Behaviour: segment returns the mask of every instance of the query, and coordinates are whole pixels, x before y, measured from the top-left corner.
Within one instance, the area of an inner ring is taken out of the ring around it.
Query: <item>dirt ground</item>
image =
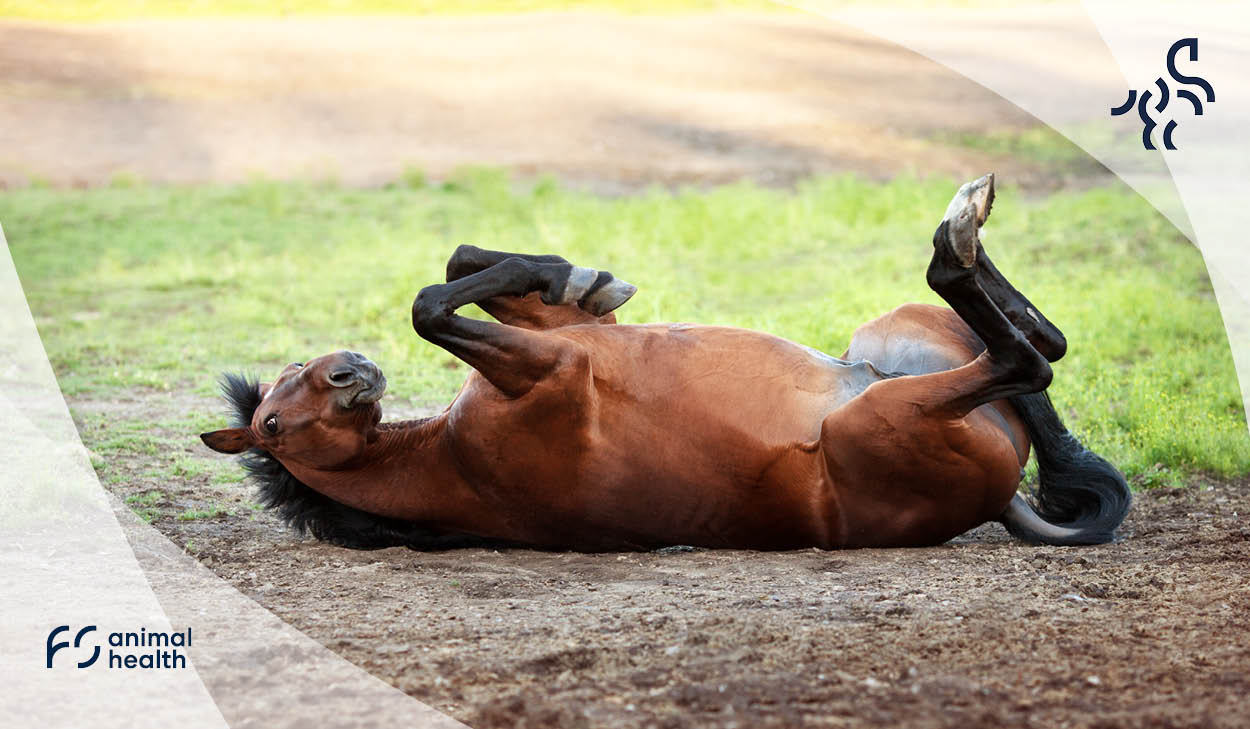
[[[692,550],[592,555],[521,550],[418,553],[401,548],[362,553],[323,545],[288,533],[270,515],[247,508],[251,487],[213,484],[208,474],[172,480],[160,472],[178,457],[212,457],[191,434],[153,432],[187,444],[174,452],[109,457],[108,473],[124,477],[112,489],[122,497],[160,490],[164,495],[152,505],[153,525],[243,592],[303,632],[384,680],[478,729],[581,727],[1245,727],[1250,702],[1250,482],[1199,481],[1187,489],[1141,492],[1116,544],[1091,548],[1033,547],[1011,540],[999,525],[987,525],[937,549],[757,552]],[[97,413],[165,420],[190,407],[219,409],[217,402],[165,395],[145,395],[123,402],[78,398],[70,403],[88,439]],[[182,521],[178,514],[221,506],[228,514]],[[419,413],[393,404],[388,419]]]
[[[1093,161],[1061,174],[1039,162],[991,153],[952,142],[960,133],[1008,133],[1035,126],[1033,118],[983,87],[904,48],[820,18],[799,14],[638,17],[573,13],[459,18],[298,18],[263,20],[135,21],[69,25],[0,21],[0,185],[42,181],[62,185],[105,184],[121,174],[157,182],[239,181],[253,177],[334,179],[359,186],[393,181],[411,166],[439,180],[461,165],[503,166],[523,175],[547,173],[600,192],[616,193],[652,184],[707,184],[747,178],[781,186],[811,174],[853,171],[877,180],[908,171],[970,179],[990,170],[1025,188],[1049,189],[1105,171]]]

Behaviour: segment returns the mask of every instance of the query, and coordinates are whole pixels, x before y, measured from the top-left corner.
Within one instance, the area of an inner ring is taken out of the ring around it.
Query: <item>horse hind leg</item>
[[[1051,362],[1059,361],[1066,353],[1067,343],[1064,335],[1031,301],[1015,288],[997,268],[986,252],[980,237],[976,235],[974,255],[978,281],[986,293],[1015,327],[1021,331],[1038,352]],[[983,189],[984,200],[983,211],[977,214],[976,227],[982,227],[989,216],[994,198],[994,177],[990,174],[981,179],[964,185],[956,195],[948,209],[948,216],[959,211],[951,208],[960,207]]]
[[[1052,372],[1046,357],[1039,352],[1020,329],[1016,327],[982,285],[978,275],[977,254],[981,248],[978,231],[987,218],[993,197],[993,177],[988,175],[962,187],[952,201],[934,235],[934,252],[926,276],[930,287],[943,298],[985,345],[986,350],[970,364],[962,386],[949,393],[949,406],[964,414],[981,404],[1012,396],[1044,390],[1051,382]]]
[[[983,252],[978,233],[992,199],[992,176],[962,187],[934,235],[934,255],[928,271],[929,284],[986,344],[986,352],[965,367],[942,375],[970,374],[955,392],[961,406],[1007,397],[1025,424],[1039,460],[1039,484],[1034,505],[1016,493],[999,518],[1012,534],[1029,541],[1060,545],[1095,544],[1110,541],[1131,505],[1131,494],[1121,474],[1105,460],[1085,448],[1064,427],[1044,391],[1052,375],[1047,359],[1009,318],[983,286],[987,283],[976,265],[976,257]],[[1049,354],[1062,356],[1062,334],[1057,342],[1043,326],[1044,319],[1024,311],[1032,331],[1053,348]],[[1018,291],[1009,305],[1030,307]]]

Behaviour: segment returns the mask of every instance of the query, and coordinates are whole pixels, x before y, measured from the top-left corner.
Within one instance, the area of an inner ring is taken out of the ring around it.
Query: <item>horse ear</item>
[[[248,429],[239,427],[203,433],[200,436],[203,442],[211,449],[220,453],[235,454],[240,453],[254,446],[256,441]]]
[[[265,398],[272,386],[272,383],[258,383],[257,387],[259,396],[262,400]]]

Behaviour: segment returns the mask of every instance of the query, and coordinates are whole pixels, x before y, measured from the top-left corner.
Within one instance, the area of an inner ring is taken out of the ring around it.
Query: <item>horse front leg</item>
[[[568,263],[536,261],[513,257],[447,283],[428,286],[420,291],[412,307],[413,327],[421,337],[441,347],[471,366],[500,391],[512,397],[524,395],[580,351],[570,340],[547,333],[499,323],[476,320],[458,315],[456,311],[464,305],[506,297],[523,297],[536,293],[543,304],[559,306],[580,302],[594,278],[573,271]]]
[[[519,298],[510,296],[493,298],[476,303],[501,322],[532,329],[543,329],[582,323],[615,323],[615,317],[610,314],[629,300],[637,291],[636,287],[608,272],[573,265],[558,255],[518,254],[488,250],[469,245],[460,245],[447,262],[446,279],[449,283],[490,268],[510,258],[516,258],[533,263],[555,265],[570,284],[567,300],[555,311],[552,304],[533,296]]]

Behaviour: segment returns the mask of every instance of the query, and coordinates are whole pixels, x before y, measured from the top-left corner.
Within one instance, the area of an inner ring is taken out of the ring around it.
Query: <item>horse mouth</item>
[[[378,402],[384,394],[387,384],[386,379],[383,375],[379,373],[376,381],[371,383],[367,382],[362,383],[360,388],[353,394],[347,404],[349,409]]]

